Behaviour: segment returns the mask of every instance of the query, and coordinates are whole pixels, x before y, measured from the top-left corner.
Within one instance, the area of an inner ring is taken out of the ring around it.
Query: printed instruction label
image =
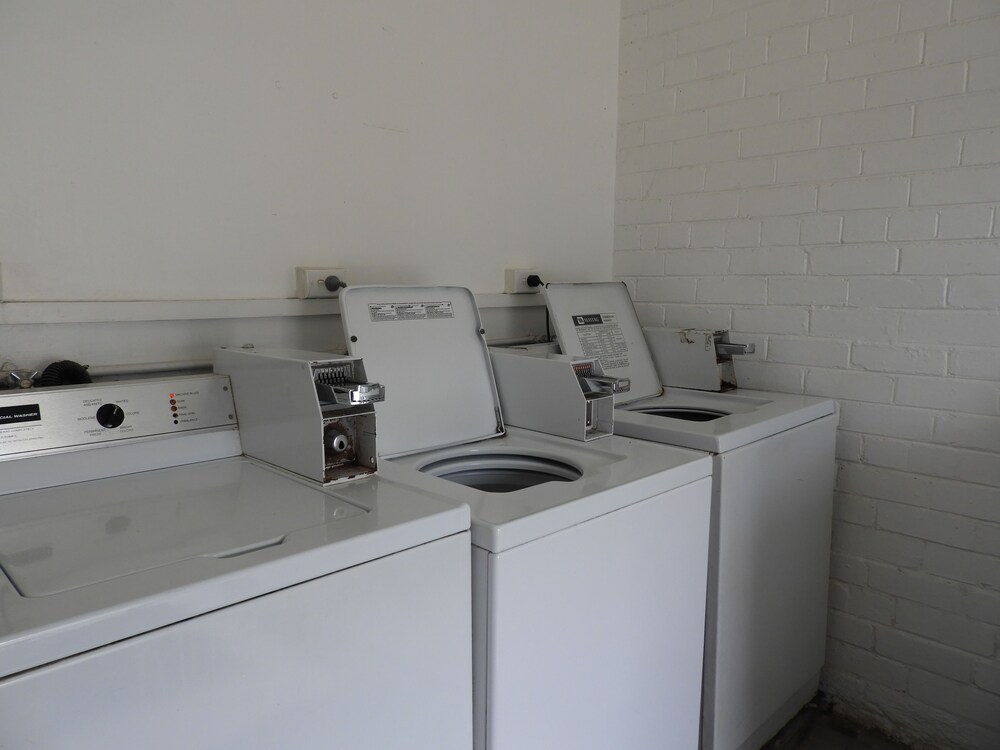
[[[454,318],[454,312],[452,302],[448,301],[440,302],[398,303],[368,303],[370,317],[373,322],[390,321],[425,320]]]
[[[614,313],[594,314],[573,315],[574,326],[585,357],[598,359],[606,371],[629,367],[628,344]]]
[[[40,444],[46,437],[30,429],[11,429],[0,432],[0,455],[12,454],[33,449],[36,444]],[[46,447],[43,443],[40,447]]]

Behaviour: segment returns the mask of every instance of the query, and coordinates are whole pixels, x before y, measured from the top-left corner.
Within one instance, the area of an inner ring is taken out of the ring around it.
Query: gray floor
[[[908,750],[906,746],[892,741],[880,733],[854,725],[834,715],[817,703],[811,703],[786,725],[762,750]]]

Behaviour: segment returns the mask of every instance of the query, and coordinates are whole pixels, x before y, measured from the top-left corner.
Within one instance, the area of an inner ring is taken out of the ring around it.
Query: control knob
[[[98,408],[96,415],[97,420],[100,425],[109,429],[118,427],[123,423],[125,416],[123,409],[118,404],[104,404]]]

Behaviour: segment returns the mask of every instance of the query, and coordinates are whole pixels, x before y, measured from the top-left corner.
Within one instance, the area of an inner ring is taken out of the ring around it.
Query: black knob
[[[97,420],[100,425],[106,428],[117,428],[124,422],[125,414],[121,407],[116,404],[104,404],[98,408],[96,415]]]

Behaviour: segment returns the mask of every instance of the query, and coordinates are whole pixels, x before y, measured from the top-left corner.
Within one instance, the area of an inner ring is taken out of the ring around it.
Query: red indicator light
[[[168,394],[168,396],[170,399],[174,399],[175,398],[175,394],[173,393]]]

